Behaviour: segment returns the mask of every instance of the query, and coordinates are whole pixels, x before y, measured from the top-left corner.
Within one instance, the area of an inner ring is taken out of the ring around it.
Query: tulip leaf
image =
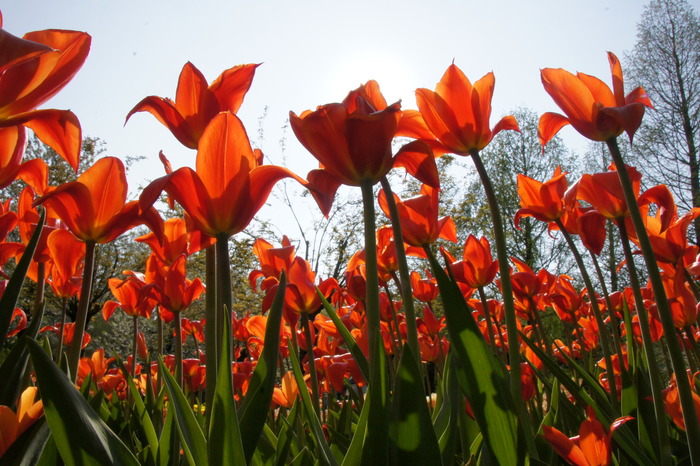
[[[159,441],[152,421],[146,409],[140,393],[127,369],[121,361],[117,361],[128,385],[129,392],[131,395],[130,401],[133,408],[136,419],[135,423],[147,441],[148,450],[151,461],[149,464],[155,463],[158,455]]]
[[[159,466],[168,466],[174,463],[171,459],[179,456],[179,447],[176,441],[177,436],[173,435],[174,431],[174,419],[173,410],[167,410],[159,439],[159,447],[156,464]]]
[[[6,339],[13,313],[23,286],[24,280],[34,255],[43,227],[46,214],[46,209],[40,208],[40,217],[34,232],[27,245],[24,252],[7,284],[0,300],[0,347],[2,347]]]
[[[341,466],[353,466],[361,464],[362,456],[362,449],[367,429],[367,425],[369,417],[369,410],[371,401],[369,397],[371,388],[368,388],[366,395],[367,395],[358,419],[352,439],[351,443],[346,453]]]
[[[492,352],[482,335],[458,287],[447,275],[433,255],[428,254],[431,267],[438,284],[443,303],[451,345],[450,349],[455,352],[457,368],[455,372],[461,389],[470,403],[486,444],[490,449],[494,458],[501,464],[522,464],[526,455],[522,429],[519,425],[515,404],[509,391],[510,384],[505,368]]]
[[[286,286],[286,278],[284,272],[282,272],[276,294],[268,316],[265,332],[263,350],[251,378],[247,392],[240,409],[241,415],[241,425],[246,427],[241,433],[246,462],[250,462],[266,421],[274,390],[279,354],[281,323],[282,319]]]
[[[36,372],[43,403],[45,415],[61,457],[66,464],[81,465],[93,464],[138,465],[138,461],[128,448],[119,438],[99,417],[67,377],[35,341],[26,339]]]
[[[0,378],[3,382],[0,386],[0,405],[12,406],[17,399],[22,388],[22,381],[29,358],[29,352],[25,338],[19,338],[8,355],[6,356],[0,369]],[[37,312],[32,319],[24,333],[24,337],[35,340],[42,322],[45,305],[42,303]]]
[[[369,366],[366,358],[364,354],[350,332],[337,314],[335,310],[326,299],[321,292],[317,288],[317,293],[323,305],[326,312],[333,322],[357,364],[359,369],[363,377],[367,382],[369,379]]]
[[[221,348],[216,387],[211,408],[208,443],[210,464],[232,464],[241,465],[246,464],[237,413],[235,404],[232,377],[231,342],[231,319],[223,319],[223,331]],[[197,461],[196,464],[204,464]],[[264,414],[268,413],[266,408]]]
[[[612,408],[609,404],[602,409],[598,403],[570,377],[563,371],[556,361],[546,355],[543,350],[536,345],[531,340],[521,333],[520,335],[523,340],[535,354],[547,367],[558,381],[562,385],[568,390],[578,403],[584,406],[589,406],[595,409],[597,418],[604,424],[610,425],[612,421],[609,414],[612,412]],[[631,431],[629,426],[625,424],[617,428],[615,439],[622,449],[638,464],[652,464],[655,463],[644,454],[638,440]]]
[[[290,359],[292,364],[292,368],[302,401],[302,405],[309,421],[311,431],[316,442],[319,452],[319,459],[328,465],[335,466],[337,463],[326,440],[320,421],[315,410],[305,382],[298,356],[294,348],[290,344]]]
[[[174,413],[174,418],[173,423],[176,425],[185,455],[190,465],[194,466],[208,464],[207,447],[207,443],[201,428],[195,416],[194,412],[181,388],[178,385],[174,377],[167,368],[161,359],[159,359],[159,373],[162,377],[169,396],[169,409],[173,409]]]
[[[294,404],[286,417],[280,417],[283,424],[278,434],[276,449],[276,460],[274,464],[277,466],[282,466],[284,465],[291,449],[292,441],[294,437],[290,423],[287,419],[295,420],[298,414],[299,404],[296,400]]]
[[[397,370],[389,424],[389,453],[390,463],[402,465],[411,464],[442,464],[441,453],[426,401],[425,390],[420,370],[410,347],[406,344],[403,349]]]

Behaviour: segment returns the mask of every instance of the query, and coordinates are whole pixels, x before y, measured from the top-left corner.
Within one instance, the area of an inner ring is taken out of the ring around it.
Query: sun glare
[[[415,73],[408,64],[389,53],[380,53],[376,51],[362,52],[349,56],[345,56],[340,60],[334,62],[330,70],[328,94],[335,96],[345,93],[372,79],[378,82],[380,88],[388,103],[402,100],[402,108],[415,108],[415,102],[414,92],[419,85],[415,78]]]

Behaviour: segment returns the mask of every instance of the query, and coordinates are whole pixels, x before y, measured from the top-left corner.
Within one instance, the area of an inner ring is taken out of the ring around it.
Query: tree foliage
[[[700,207],[700,167],[698,157],[698,133],[700,126],[700,17],[686,0],[653,0],[648,4],[638,25],[637,42],[632,52],[627,55],[627,79],[634,85],[643,85],[654,105],[654,109],[647,112],[642,126],[636,134],[633,149],[646,176],[652,184],[666,184],[671,188],[680,206],[685,208]],[[695,222],[695,240],[700,239],[700,221]]]

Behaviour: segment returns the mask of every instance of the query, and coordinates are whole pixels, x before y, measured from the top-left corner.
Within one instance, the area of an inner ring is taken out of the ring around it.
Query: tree
[[[686,0],[653,0],[647,6],[638,25],[637,42],[632,52],[626,56],[628,81],[645,88],[656,109],[647,113],[642,126],[636,134],[633,149],[637,154],[644,173],[653,184],[666,184],[673,192],[679,205],[687,209],[700,206],[700,166],[698,158],[698,130],[700,123],[700,18]],[[700,242],[700,218],[694,224],[696,242]]]
[[[567,271],[571,265],[562,259],[562,254],[566,255],[567,247],[564,241],[554,241],[548,236],[546,223],[530,218],[523,218],[520,224],[521,230],[515,229],[513,222],[514,215],[520,207],[517,191],[517,177],[519,173],[541,181],[551,178],[556,167],[561,166],[564,171],[571,171],[575,165],[573,156],[566,148],[560,139],[556,138],[547,145],[547,154],[543,155],[537,134],[538,118],[536,113],[526,108],[518,108],[513,113],[520,126],[521,132],[502,132],[483,150],[482,157],[495,189],[506,225],[508,255],[522,260],[535,269],[547,268],[560,273]],[[490,218],[483,189],[478,178],[468,184],[458,210],[453,214],[461,240],[466,234],[483,235],[491,238],[491,229]]]

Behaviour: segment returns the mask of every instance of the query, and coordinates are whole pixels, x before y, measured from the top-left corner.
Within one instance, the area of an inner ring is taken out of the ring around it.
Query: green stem
[[[669,435],[663,402],[661,377],[654,352],[647,311],[644,306],[640,285],[637,276],[637,272],[623,219],[619,219],[618,224],[619,231],[627,266],[634,295],[635,307],[637,311],[642,338],[643,347],[647,362],[652,392],[652,397],[656,419],[656,427],[660,451],[661,464],[672,464],[669,440]],[[675,339],[675,328],[673,336]]]
[[[218,354],[220,346],[218,339],[218,332],[216,306],[217,295],[216,276],[216,255],[215,246],[211,246],[206,249],[206,269],[205,280],[206,284],[205,303],[205,315],[206,319],[205,336],[205,351],[207,359],[206,370],[207,389],[205,393],[206,413],[207,427],[209,424],[213,404],[215,389],[217,382],[218,364],[219,358]]]
[[[389,209],[397,256],[399,270],[400,284],[400,289],[406,320],[405,319],[408,344],[416,358],[419,366],[421,366],[415,310],[408,264],[403,240],[402,229],[397,207],[393,195],[390,184],[386,176],[381,179],[381,185],[385,193],[386,202]]]
[[[83,335],[84,335],[91,298],[92,285],[94,270],[96,242],[92,241],[86,241],[86,248],[80,299],[77,313],[75,323],[73,340],[68,350],[68,366],[71,379],[74,383],[77,379],[77,370],[79,363],[82,346]]]
[[[61,319],[59,336],[58,341],[58,345],[57,352],[55,356],[55,362],[59,365],[61,360],[63,349],[63,340],[65,332],[66,317],[67,311],[67,299],[62,297],[62,302]]]
[[[175,377],[181,389],[184,387],[183,361],[182,336],[181,317],[179,312],[173,312],[174,316],[173,323],[175,331]]]
[[[365,310],[367,323],[369,350],[369,386],[371,401],[367,436],[369,443],[369,448],[363,452],[363,460],[371,459],[377,464],[384,464],[388,461],[386,440],[388,436],[386,422],[388,401],[387,385],[385,372],[386,368],[386,363],[380,325],[379,286],[376,241],[376,226],[373,187],[371,180],[367,180],[361,184],[365,233],[365,251],[366,285]]]
[[[618,146],[616,138],[611,138],[606,142],[616,167],[640,247],[646,263],[660,318],[667,340],[672,366],[676,376],[681,407],[686,428],[686,435],[690,453],[691,463],[700,465],[700,424],[696,415],[690,382],[686,376],[686,369],[681,348],[675,334],[675,328],[670,308],[653,252],[636,199],[624,160]]]
[[[315,363],[314,350],[313,352],[314,344],[311,332],[309,317],[308,313],[304,312],[300,314],[300,318],[306,342],[306,349],[311,381],[312,397],[313,404],[316,415],[320,418],[319,403],[320,399],[319,392],[319,386],[317,373]]]
[[[598,301],[592,282],[582,258],[571,236],[566,229],[561,219],[556,219],[555,222],[563,235],[569,247],[573,254],[585,284],[590,303],[598,328],[606,367],[612,368],[611,349],[610,338],[608,328],[603,320]],[[617,418],[620,412],[620,407],[616,385],[613,380],[609,385],[612,404],[615,412]]]
[[[479,154],[478,150],[473,150],[470,154],[484,188],[491,215],[501,282],[508,347],[508,351],[510,371],[510,388],[512,397],[517,409],[519,420],[523,427],[528,445],[528,450],[533,457],[537,457],[527,411],[522,396],[519,338],[510,275],[510,267],[507,254],[505,232],[495,191]]]

